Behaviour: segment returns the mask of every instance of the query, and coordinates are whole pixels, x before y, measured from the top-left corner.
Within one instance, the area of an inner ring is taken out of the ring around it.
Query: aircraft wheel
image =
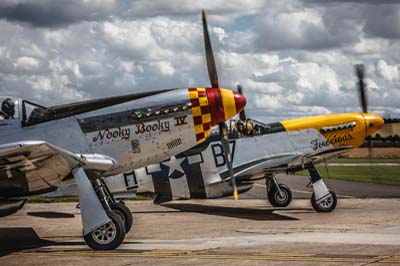
[[[88,246],[95,250],[112,250],[118,247],[123,241],[125,237],[125,227],[124,223],[119,215],[112,211],[105,211],[111,220],[112,221],[94,230],[88,234],[83,236],[85,241]]]
[[[126,232],[127,234],[130,230],[133,224],[133,216],[130,210],[125,204],[118,202],[113,202],[109,204],[112,211],[113,211],[119,215],[122,219],[125,225]]]
[[[316,212],[329,212],[333,211],[336,207],[337,203],[337,197],[335,193],[331,188],[328,189],[331,195],[329,197],[317,204],[316,201],[314,193],[312,195],[311,200],[312,206]]]
[[[272,206],[277,207],[285,207],[289,205],[292,199],[292,193],[290,189],[287,185],[283,184],[279,184],[279,187],[282,193],[282,197],[279,192],[275,186],[272,186],[270,191],[268,193],[268,199]]]

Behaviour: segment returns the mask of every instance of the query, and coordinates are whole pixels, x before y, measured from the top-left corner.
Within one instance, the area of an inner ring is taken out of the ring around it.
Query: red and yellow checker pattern
[[[197,143],[201,142],[207,139],[211,134],[211,126],[212,120],[207,95],[206,88],[189,88],[189,98],[191,103],[192,113],[196,138]]]

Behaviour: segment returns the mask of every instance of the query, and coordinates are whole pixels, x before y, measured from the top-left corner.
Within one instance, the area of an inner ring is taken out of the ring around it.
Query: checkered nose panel
[[[211,124],[212,120],[206,90],[205,88],[189,88],[189,97],[191,102],[192,108],[192,116],[193,116],[195,132],[196,136],[196,140],[198,143],[203,141],[209,137],[211,133]]]

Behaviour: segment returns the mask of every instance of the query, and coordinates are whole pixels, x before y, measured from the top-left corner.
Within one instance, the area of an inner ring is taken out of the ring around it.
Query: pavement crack
[[[389,256],[382,256],[376,257],[376,259],[372,261],[359,265],[362,266],[371,265],[376,263],[385,262],[383,261],[396,257],[393,255]]]
[[[149,259],[145,259],[140,262],[140,264],[154,261],[159,260],[156,258],[151,258]],[[136,261],[134,262],[121,265],[122,266],[131,266],[136,265],[139,263]]]

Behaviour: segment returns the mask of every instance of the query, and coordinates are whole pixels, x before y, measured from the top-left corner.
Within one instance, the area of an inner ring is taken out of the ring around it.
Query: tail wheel
[[[278,189],[274,186],[273,185],[268,193],[268,199],[272,206],[277,207],[287,207],[290,203],[292,199],[292,193],[290,189],[287,185],[283,184],[279,184],[279,188],[280,188],[282,194],[279,193]]]
[[[112,211],[113,211],[121,217],[125,225],[126,232],[127,234],[130,230],[133,224],[133,216],[130,210],[125,204],[118,202],[113,202],[109,204]]]
[[[112,250],[118,247],[123,241],[125,237],[125,227],[124,223],[118,214],[112,211],[106,211],[107,215],[112,221],[94,230],[88,234],[83,236],[85,241],[88,246],[95,250]]]
[[[329,196],[325,199],[317,204],[314,193],[312,194],[311,201],[312,206],[316,212],[331,212],[336,208],[337,202],[337,197],[335,193],[332,189],[328,189],[330,193],[330,196]]]

